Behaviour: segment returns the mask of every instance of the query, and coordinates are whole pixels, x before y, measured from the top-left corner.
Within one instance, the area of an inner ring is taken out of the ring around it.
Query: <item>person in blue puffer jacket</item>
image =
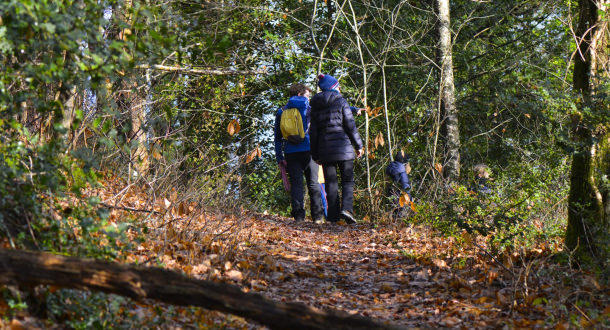
[[[284,166],[287,170],[290,183],[291,207],[291,216],[298,221],[303,221],[305,218],[303,176],[305,176],[307,186],[310,198],[310,210],[313,221],[320,222],[324,220],[324,215],[322,205],[320,186],[318,182],[318,177],[319,165],[312,160],[310,148],[310,136],[308,131],[310,111],[309,100],[311,89],[303,84],[294,84],[289,89],[290,97],[288,103],[277,111],[275,120],[274,133],[275,149],[276,159],[279,166]],[[283,138],[280,127],[281,116],[284,109],[297,108],[301,114],[303,125],[305,132],[304,140],[300,143],[296,144],[289,142]]]
[[[360,110],[349,106],[344,97],[340,94],[339,83],[333,76],[320,74],[318,78],[318,85],[322,91],[314,96],[311,100],[311,116],[310,131],[312,159],[323,166],[328,207],[327,214],[327,221],[336,222],[342,217],[349,225],[356,222],[353,213],[354,167],[354,158],[364,155],[363,144],[356,126],[353,113]],[[338,187],[337,168],[340,172],[342,189],[341,202],[338,196]]]
[[[395,205],[393,212],[393,218],[401,218],[405,214],[406,208],[405,206],[400,206],[399,201],[400,196],[404,192],[409,196],[409,200],[412,201],[412,197],[410,193],[411,189],[411,184],[406,170],[406,166],[409,161],[409,157],[402,151],[398,151],[393,160],[386,168],[386,173],[392,181],[389,188],[388,195]]]

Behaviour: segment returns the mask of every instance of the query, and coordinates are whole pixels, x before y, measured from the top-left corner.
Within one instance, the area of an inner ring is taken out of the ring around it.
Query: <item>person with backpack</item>
[[[312,160],[310,148],[310,138],[308,130],[309,124],[309,96],[312,90],[303,84],[293,84],[289,89],[290,97],[287,104],[279,109],[276,114],[274,130],[275,152],[278,165],[286,168],[290,183],[291,207],[291,216],[297,221],[305,221],[303,174],[305,177],[310,199],[310,210],[313,221],[320,222],[324,221],[320,187],[318,181],[319,166]]]
[[[311,149],[313,160],[322,165],[325,181],[325,187],[328,205],[327,218],[328,222],[338,222],[341,217],[349,224],[357,223],[353,214],[354,166],[354,159],[364,154],[363,144],[355,124],[353,113],[354,108],[349,106],[347,102],[340,92],[339,82],[333,76],[320,74],[318,78],[318,85],[322,91],[314,96],[311,100],[311,121],[310,125]],[[340,201],[338,194],[338,185],[337,168],[340,172],[342,193]]]
[[[401,150],[395,155],[394,160],[388,164],[385,171],[391,182],[388,191],[388,195],[395,206],[391,216],[396,219],[404,217],[406,210],[406,206],[400,206],[400,196],[405,192],[408,196],[410,201],[412,201],[412,197],[410,193],[411,185],[407,172],[407,168],[409,160],[409,156],[407,155]]]

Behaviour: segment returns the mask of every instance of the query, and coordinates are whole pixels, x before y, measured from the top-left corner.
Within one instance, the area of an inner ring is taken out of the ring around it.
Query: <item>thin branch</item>
[[[182,67],[159,65],[154,65],[143,64],[135,67],[138,69],[151,69],[160,71],[185,73],[195,75],[221,75],[219,76],[228,75],[254,75],[261,74],[266,75],[269,73],[265,70],[246,70],[224,69],[201,69]]]
[[[99,205],[103,206],[103,207],[115,209],[130,211],[137,212],[142,212],[156,214],[160,214],[162,213],[154,210],[140,209],[139,209],[128,207],[119,206],[115,206],[105,203],[100,203]]]

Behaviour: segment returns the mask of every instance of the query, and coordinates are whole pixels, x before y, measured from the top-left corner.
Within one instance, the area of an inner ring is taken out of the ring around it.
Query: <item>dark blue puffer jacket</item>
[[[313,160],[323,163],[350,160],[355,159],[355,154],[354,149],[358,150],[362,148],[363,144],[357,129],[351,109],[347,102],[339,92],[333,90],[331,91],[324,91],[315,95],[310,101],[311,111],[310,135],[311,149]]]
[[[410,182],[405,168],[405,164],[397,161],[392,161],[386,169],[386,173],[392,180],[394,182],[399,184],[403,191],[409,192],[411,188]]]

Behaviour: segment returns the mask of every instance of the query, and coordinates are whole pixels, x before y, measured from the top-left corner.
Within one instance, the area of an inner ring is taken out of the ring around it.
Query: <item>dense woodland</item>
[[[147,1],[131,0],[7,0],[0,2],[0,252],[0,325],[31,328],[262,328],[537,327],[610,327],[610,0],[434,0],[290,0]],[[319,72],[337,76],[348,103],[367,110],[355,120],[365,145],[365,156],[355,161],[355,225],[298,223],[289,218],[290,197],[283,187],[273,149],[274,114],[288,99],[288,86],[300,81],[315,89]],[[392,219],[393,200],[387,197],[388,180],[383,171],[399,149],[409,154],[413,201],[399,200],[409,211],[404,219]],[[486,164],[491,171],[490,194],[471,192],[474,165]]]

